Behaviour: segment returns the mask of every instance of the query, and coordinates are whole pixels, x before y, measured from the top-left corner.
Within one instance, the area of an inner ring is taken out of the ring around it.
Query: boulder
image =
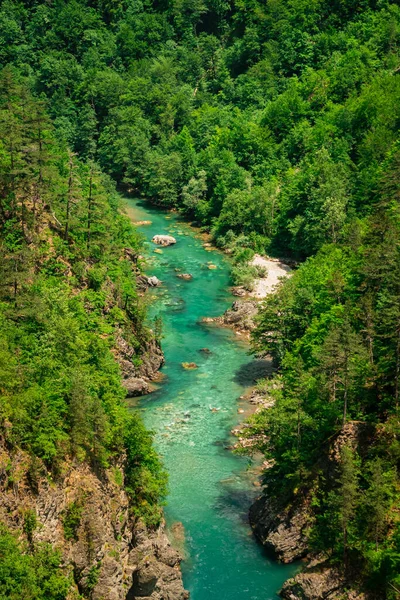
[[[152,287],[158,287],[162,282],[155,276],[147,277],[149,276],[143,275],[139,275],[136,279],[138,289],[144,292],[147,288]]]
[[[243,287],[239,286],[234,286],[236,287],[231,288],[232,294],[235,296],[240,297],[244,297],[247,295],[247,291]]]
[[[126,379],[122,382],[125,389],[127,393],[127,397],[134,397],[144,395],[149,393],[150,391],[149,383],[143,379],[139,378],[132,377]]]
[[[148,285],[151,287],[156,287],[160,285],[161,285],[161,281],[155,276],[152,276],[147,278]]]
[[[168,235],[156,235],[152,238],[152,242],[158,245],[164,246],[168,246],[172,245],[176,243],[176,239],[172,236]]]
[[[249,331],[253,330],[255,326],[254,320],[258,311],[258,303],[253,300],[246,300],[244,301],[235,301],[230,309],[225,312],[223,316],[223,321],[225,325],[227,325]]]

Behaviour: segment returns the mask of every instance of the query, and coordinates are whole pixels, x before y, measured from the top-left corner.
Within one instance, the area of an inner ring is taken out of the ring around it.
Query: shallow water
[[[183,523],[185,535],[184,549],[186,557],[182,566],[185,587],[190,591],[192,600],[268,600],[277,598],[276,592],[293,572],[293,566],[283,566],[269,560],[252,535],[247,520],[248,507],[259,490],[255,487],[256,475],[248,466],[248,459],[234,455],[225,447],[233,442],[229,432],[243,417],[237,413],[239,407],[247,408],[238,399],[260,370],[249,355],[247,346],[231,331],[200,323],[201,317],[221,315],[234,299],[229,293],[229,266],[222,253],[206,251],[192,229],[175,215],[163,212],[140,201],[128,200],[130,217],[136,220],[151,220],[153,224],[138,227],[149,241],[149,262],[146,272],[159,278],[164,283],[156,292],[156,301],[151,310],[153,315],[161,315],[163,320],[163,348],[167,362],[162,371],[166,378],[157,391],[140,401],[146,426],[155,431],[155,442],[169,473],[169,493],[165,510],[167,523],[171,527],[177,521]],[[155,246],[150,241],[154,234],[171,234],[178,240],[176,245],[162,249],[162,254],[154,253]],[[181,362],[195,362],[199,367],[194,370],[184,370]],[[177,277],[178,272],[192,274],[193,280],[185,281]],[[209,270],[208,262],[213,262],[217,269]],[[211,353],[200,352],[206,347]],[[219,409],[212,413],[209,407]]]

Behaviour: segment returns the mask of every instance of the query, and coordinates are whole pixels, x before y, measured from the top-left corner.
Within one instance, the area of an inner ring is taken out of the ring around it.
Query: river
[[[202,324],[201,317],[221,315],[234,299],[229,293],[229,264],[224,255],[216,251],[208,252],[195,231],[176,214],[164,212],[141,201],[128,199],[128,212],[133,220],[151,220],[151,225],[138,226],[148,242],[149,258],[147,275],[156,275],[164,284],[156,291],[156,299],[151,309],[153,316],[160,315],[163,320],[163,347],[166,363],[162,370],[166,378],[156,391],[140,400],[140,406],[146,426],[155,432],[155,444],[169,473],[169,491],[165,513],[168,526],[181,521],[185,534],[185,557],[182,568],[185,587],[190,591],[192,600],[273,600],[282,584],[294,571],[294,567],[281,565],[268,559],[252,535],[247,519],[249,505],[259,490],[255,487],[256,475],[248,466],[248,458],[236,456],[225,447],[232,442],[230,431],[243,417],[237,410],[246,407],[238,398],[254,380],[254,362],[248,353],[248,348],[232,331]],[[155,253],[151,238],[156,234],[171,234],[177,239],[177,244],[162,249],[162,253]],[[184,370],[181,362],[195,362],[199,367],[194,370]],[[178,272],[191,274],[194,278],[187,282],[177,277]],[[218,268],[208,269],[210,262]],[[210,406],[219,409],[212,413]]]

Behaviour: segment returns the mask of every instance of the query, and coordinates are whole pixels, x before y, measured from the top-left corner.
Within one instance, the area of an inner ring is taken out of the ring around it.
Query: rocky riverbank
[[[62,464],[58,475],[48,472],[43,463],[35,465],[35,477],[34,482],[31,458],[20,450],[9,451],[5,440],[0,440],[1,486],[0,520],[32,545],[47,542],[60,551],[66,571],[70,572],[79,592],[87,597],[88,592],[93,600],[120,600],[140,598],[155,600],[184,600],[189,596],[184,590],[179,566],[181,558],[171,546],[165,534],[163,523],[156,531],[150,531],[134,517],[131,511],[128,497],[123,487],[124,458],[101,473],[96,473],[86,464],[78,464],[67,460]],[[26,526],[28,517],[34,516],[34,526],[28,530]]]
[[[61,552],[65,570],[70,573],[79,593],[94,600],[132,600],[139,598],[150,600],[185,600],[189,596],[183,587],[180,565],[182,557],[171,546],[164,530],[164,522],[155,530],[149,529],[134,516],[124,485],[125,456],[121,456],[107,469],[93,469],[88,464],[66,459],[56,473],[50,472],[42,461],[37,460],[33,466],[31,456],[19,449],[10,450],[6,439],[0,439],[0,520],[33,546],[45,541]],[[121,330],[115,337],[114,355],[119,363],[128,397],[149,392],[153,381],[158,377],[164,358],[160,345],[152,337],[141,351],[139,367],[134,348],[126,341]],[[34,521],[33,531],[27,532],[26,524],[28,516]]]
[[[358,589],[357,582],[359,574],[346,572],[342,565],[332,565],[329,561],[329,557],[320,555],[312,551],[309,545],[309,531],[315,515],[312,503],[314,489],[310,488],[299,490],[296,496],[278,501],[270,499],[266,490],[250,508],[249,518],[254,534],[270,555],[284,563],[290,563],[303,558],[308,562],[299,573],[285,583],[280,593],[285,600],[366,600],[379,599]],[[334,479],[337,475],[339,468],[341,448],[350,444],[359,447],[369,435],[369,428],[365,423],[350,422],[330,441],[325,454],[319,459],[318,469],[326,477]]]
[[[251,332],[256,326],[255,322],[259,307],[259,303],[269,295],[274,293],[281,280],[289,276],[291,272],[291,267],[278,259],[273,259],[259,255],[255,255],[250,265],[261,267],[265,273],[263,277],[257,277],[254,281],[254,290],[251,292],[246,291],[242,286],[232,288],[232,293],[238,298],[226,312],[222,316],[216,317],[203,317],[203,323],[214,323],[220,326],[228,327],[232,329],[239,335],[249,338]]]
[[[236,300],[232,306],[222,316],[216,317],[203,317],[202,322],[206,324],[210,324],[214,323],[218,326],[227,327],[234,330],[237,334],[249,339],[250,333],[255,327],[255,322],[254,320],[258,311],[258,301],[251,299]]]
[[[31,548],[37,548],[42,543],[49,544],[62,555],[61,568],[70,578],[72,586],[69,598],[82,597],[98,600],[185,600],[190,595],[184,590],[180,566],[182,557],[171,545],[166,535],[163,521],[158,528],[149,528],[136,516],[125,488],[126,456],[114,454],[108,456],[108,466],[77,457],[63,456],[62,462],[47,462],[19,448],[14,442],[13,423],[5,421],[0,441],[0,522]],[[133,324],[113,330],[113,354],[120,367],[122,379],[128,397],[150,392],[164,362],[162,349],[151,330],[145,330],[140,348],[127,340],[135,340]],[[136,278],[139,292],[159,284],[158,280],[142,275],[137,267],[137,255],[129,250],[124,253],[132,262],[132,276]],[[110,301],[105,310],[114,305]]]
[[[273,558],[286,564],[301,560],[305,561],[303,568],[283,585],[279,595],[286,600],[344,600],[373,600],[357,588],[357,574],[347,573],[339,566],[330,564],[327,557],[317,555],[310,550],[308,538],[311,525],[314,517],[312,505],[312,489],[300,490],[296,498],[282,498],[279,502],[271,500],[266,490],[250,507],[249,520],[255,536]],[[261,299],[273,292],[279,282],[279,277],[289,276],[290,268],[285,265],[276,265],[274,260],[274,269],[268,273],[271,279],[268,283],[268,275],[257,282],[253,296],[240,289],[234,288],[235,295],[242,296],[220,317],[203,319],[203,322],[231,328],[238,334],[248,339],[255,326]],[[364,425],[355,423],[347,423],[345,428],[332,439],[325,456],[321,457],[320,468],[325,472],[327,477],[336,478],[340,457],[340,448],[345,444],[353,443],[358,444],[358,438],[364,434]],[[263,443],[259,438],[254,439],[245,432],[248,427],[246,422],[232,431],[239,441],[234,445],[235,449],[248,450]],[[254,411],[265,410],[271,407],[273,403],[267,393],[255,387],[245,397],[254,407]],[[256,263],[261,265],[259,256]],[[265,464],[266,469],[270,468],[270,464]]]

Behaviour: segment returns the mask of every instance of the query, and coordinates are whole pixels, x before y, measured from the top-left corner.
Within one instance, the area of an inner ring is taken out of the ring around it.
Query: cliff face
[[[251,506],[249,515],[250,519],[250,523],[257,538],[271,555],[284,563],[290,563],[307,555],[307,546],[306,531],[309,521],[309,512],[305,503],[298,502],[294,504],[284,505],[273,501],[266,496],[262,496]]]
[[[358,574],[345,572],[341,565],[332,566],[327,557],[313,553],[309,546],[308,533],[314,517],[312,505],[312,486],[307,490],[302,490],[296,497],[285,500],[272,500],[266,493],[260,496],[250,508],[250,523],[257,538],[270,554],[283,563],[290,563],[303,558],[307,558],[307,564],[303,570],[285,583],[281,591],[281,597],[287,600],[341,600],[345,598],[355,600],[372,600],[373,596],[358,591],[357,584]],[[329,480],[334,481],[340,464],[341,448],[349,445],[361,451],[371,433],[366,423],[348,422],[339,434],[332,439],[330,446],[320,460],[318,467]]]
[[[122,383],[125,388],[127,393],[127,397],[133,397],[147,394],[152,391],[152,387],[151,382],[157,378],[159,370],[164,363],[164,356],[161,348],[158,342],[153,338],[147,342],[146,346],[142,350],[140,358],[140,364],[138,367],[132,360],[135,356],[134,348],[126,341],[122,335],[116,335],[116,341],[115,356],[120,366],[122,375]]]
[[[130,514],[128,497],[123,488],[123,464],[117,464],[98,476],[87,465],[68,463],[62,464],[62,473],[53,479],[42,465],[36,464],[34,473],[30,457],[21,451],[16,451],[11,455],[3,443],[0,450],[1,484],[0,519],[23,537],[27,515],[35,515],[35,527],[28,534],[28,539],[32,545],[46,541],[61,550],[66,570],[71,571],[77,588],[81,594],[94,600],[117,600],[143,598],[154,600],[184,600],[189,596],[184,590],[179,566],[181,558],[171,546],[165,534],[163,524],[157,531],[150,531]]]

